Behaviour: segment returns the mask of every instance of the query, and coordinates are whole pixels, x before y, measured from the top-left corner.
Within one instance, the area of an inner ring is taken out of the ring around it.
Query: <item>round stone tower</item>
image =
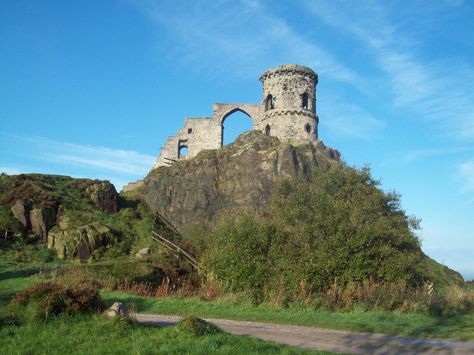
[[[318,80],[317,74],[311,69],[307,67],[298,65],[282,65],[271,69],[264,72],[260,79],[263,85],[263,102],[264,110],[260,123],[265,134],[272,136],[276,136],[282,139],[301,139],[318,140],[318,118],[316,114],[316,87]]]

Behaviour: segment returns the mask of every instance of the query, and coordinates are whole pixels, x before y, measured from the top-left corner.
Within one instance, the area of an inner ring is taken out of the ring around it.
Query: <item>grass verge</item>
[[[199,336],[195,336],[187,332],[180,331],[177,327],[146,327],[124,321],[106,319],[100,316],[77,316],[71,317],[61,316],[44,323],[33,322],[19,326],[8,326],[0,328],[0,346],[3,354],[218,354],[257,354],[330,354],[326,352],[316,352],[285,346],[278,345],[272,342],[264,341],[249,337],[236,336],[221,332]]]
[[[311,326],[334,329],[364,332],[372,332],[420,337],[456,339],[466,341],[474,341],[474,314],[445,317],[429,316],[415,313],[383,312],[368,311],[334,312],[304,308],[284,308],[280,309],[267,304],[256,306],[247,301],[237,301],[225,298],[212,301],[208,301],[197,297],[180,298],[176,297],[156,298],[146,298],[118,292],[103,292],[102,297],[108,303],[119,301],[129,305],[133,304],[137,312],[173,315],[219,318]]]

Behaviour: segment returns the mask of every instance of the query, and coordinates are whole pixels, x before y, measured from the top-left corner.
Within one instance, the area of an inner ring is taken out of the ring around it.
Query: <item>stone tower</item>
[[[308,67],[297,65],[282,65],[271,69],[264,72],[260,79],[263,85],[263,111],[260,117],[261,118],[260,125],[263,125],[263,130],[267,135],[276,136],[282,139],[298,140],[301,139],[318,140],[318,118],[316,114],[316,86],[318,81],[318,77],[316,73]]]

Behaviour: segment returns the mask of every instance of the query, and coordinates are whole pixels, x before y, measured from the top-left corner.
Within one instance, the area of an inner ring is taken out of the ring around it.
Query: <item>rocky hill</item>
[[[224,213],[237,213],[246,207],[263,208],[270,199],[279,182],[284,178],[300,177],[310,181],[316,171],[325,171],[341,164],[339,152],[326,146],[320,141],[313,143],[306,141],[295,143],[282,142],[274,137],[269,137],[257,132],[245,132],[233,143],[220,149],[203,151],[193,158],[181,160],[169,167],[160,167],[153,170],[141,181],[129,185],[122,194],[117,194],[113,185],[107,181],[74,178],[56,175],[24,174],[13,176],[2,174],[0,178],[0,230],[4,238],[14,239],[19,238],[34,242],[45,243],[61,258],[77,258],[86,259],[106,256],[110,257],[134,254],[139,249],[149,245],[152,225],[152,212],[157,211],[165,215],[184,233],[194,224],[211,225]],[[438,263],[426,256],[422,256],[422,266],[437,284],[462,283],[462,276]]]
[[[234,212],[238,213],[245,207],[262,207],[266,205],[280,180],[297,176],[309,180],[313,178],[317,169],[327,170],[334,166],[341,164],[339,151],[327,147],[320,141],[313,143],[305,141],[295,143],[281,142],[278,138],[265,136],[257,131],[243,133],[235,142],[220,149],[203,151],[191,159],[182,160],[169,167],[159,167],[153,170],[141,181],[131,184],[124,189],[127,195],[135,196],[145,201],[151,210],[160,212],[166,216],[184,233],[195,224],[212,224],[218,220],[220,215]],[[454,282],[459,283],[464,282],[460,274],[438,263],[419,251],[421,255],[421,264],[429,278],[439,285],[446,285]]]
[[[119,247],[119,253],[129,249],[134,240],[140,238],[140,233],[135,230],[142,223],[151,224],[146,211],[142,211],[144,215],[140,215],[138,208],[139,203],[135,201],[128,201],[118,195],[113,185],[107,181],[87,179],[75,179],[67,176],[35,174],[24,174],[11,176],[3,174],[0,177],[0,229],[5,238],[22,239],[47,243],[49,248],[54,249],[60,258],[77,257],[83,259],[102,255],[106,252],[110,253],[115,248]],[[148,227],[145,232],[149,234]]]
[[[142,197],[152,210],[165,214],[183,232],[191,224],[215,221],[221,213],[247,206],[263,206],[270,198],[273,190],[281,179],[294,176],[302,176],[310,179],[315,169],[327,169],[333,164],[338,164],[340,157],[339,152],[326,146],[320,141],[314,143],[307,141],[296,143],[281,142],[275,137],[266,136],[259,132],[254,131],[241,134],[235,142],[220,149],[203,151],[193,158],[179,161],[169,167],[159,167],[153,170],[140,182],[132,184],[123,190]]]

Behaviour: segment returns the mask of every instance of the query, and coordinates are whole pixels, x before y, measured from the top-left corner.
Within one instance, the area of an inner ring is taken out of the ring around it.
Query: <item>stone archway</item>
[[[254,129],[255,124],[254,119],[250,113],[245,108],[240,106],[241,105],[228,105],[224,111],[223,109],[218,117],[218,119],[220,130],[220,146],[223,146],[225,143],[224,134],[224,123],[226,119],[236,113],[241,113],[248,117],[249,118],[251,123],[251,127],[250,130]],[[244,128],[244,130],[242,132],[246,130]],[[231,142],[228,142],[225,144],[229,143]]]
[[[234,141],[237,136],[248,130],[252,130],[254,125],[254,121],[252,117],[248,112],[243,109],[239,107],[235,107],[228,110],[221,116],[219,120],[221,133],[221,146],[228,144]],[[231,125],[229,134],[225,135],[226,129],[224,125],[226,120],[231,116],[231,122],[234,117],[239,115],[243,117],[236,117],[240,124],[236,125],[235,121],[228,123]],[[243,122],[242,118],[248,118],[247,122]],[[250,126],[248,125],[250,120]]]

